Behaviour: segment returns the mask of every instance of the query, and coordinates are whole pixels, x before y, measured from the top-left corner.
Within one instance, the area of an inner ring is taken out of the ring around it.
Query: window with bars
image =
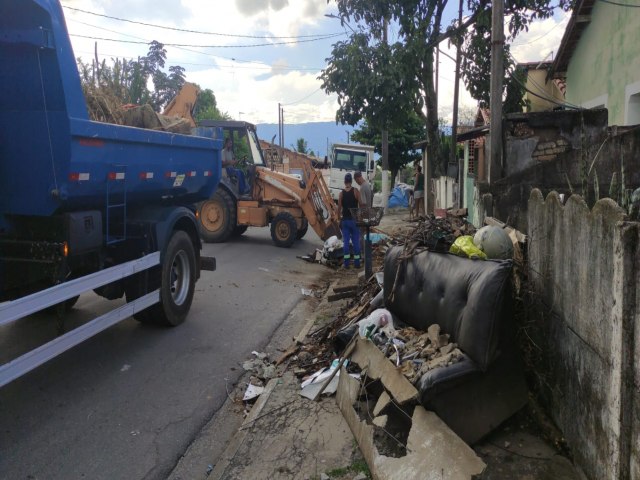
[[[470,143],[469,148],[468,174],[475,175],[477,166],[476,164],[479,152],[479,148],[476,141],[472,140]]]

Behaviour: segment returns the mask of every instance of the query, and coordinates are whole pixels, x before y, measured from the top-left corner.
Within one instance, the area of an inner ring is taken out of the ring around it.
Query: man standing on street
[[[372,207],[373,197],[371,187],[363,175],[361,171],[356,171],[353,177],[355,181],[359,186],[360,200],[360,207]]]
[[[360,201],[360,196],[358,191],[352,187],[352,177],[350,173],[347,173],[344,180],[345,188],[340,192],[338,206],[339,204],[339,212],[341,216],[341,228],[343,239],[344,264],[343,265],[345,269],[350,268],[351,253],[350,242],[353,244],[354,262],[355,268],[360,268],[360,246],[359,231],[351,212],[351,208],[358,208]]]

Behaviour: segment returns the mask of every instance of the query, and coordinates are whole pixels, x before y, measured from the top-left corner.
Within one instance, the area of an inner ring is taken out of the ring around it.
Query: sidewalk
[[[371,478],[362,454],[337,404],[335,395],[314,402],[299,395],[300,384],[293,372],[286,369],[287,361],[278,367],[279,376],[270,381],[247,417],[243,421],[241,403],[231,401],[242,393],[251,375],[247,373],[222,410],[203,431],[203,433],[181,460],[170,476],[170,480],[204,479],[225,480],[247,479],[336,480],[360,480]],[[534,479],[547,480],[567,480],[580,479],[569,460],[559,454],[542,439],[542,431],[532,419],[530,409],[524,409],[481,443],[473,447],[475,452],[487,465],[485,471],[475,478],[490,480]],[[302,342],[308,333],[337,315],[348,304],[347,300],[327,302],[328,289],[321,301],[308,297],[297,306],[280,329],[288,330],[297,326],[302,330],[286,337],[281,335],[281,344],[272,346],[269,359],[274,362],[291,345],[290,340],[296,333]],[[388,233],[409,224],[407,210],[399,210],[383,217],[380,230]],[[333,286],[343,281],[354,283],[357,277],[355,272],[336,272],[333,276]],[[230,443],[223,447],[215,440],[218,433],[236,428],[236,432]],[[442,472],[438,472],[437,478],[453,478]],[[423,478],[432,478],[428,471]]]

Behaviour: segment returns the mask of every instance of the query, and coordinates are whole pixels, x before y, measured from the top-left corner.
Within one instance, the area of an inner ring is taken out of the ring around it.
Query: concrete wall
[[[444,209],[452,208],[457,206],[458,190],[457,180],[455,178],[444,176],[440,176],[440,177],[433,179],[435,196],[435,208]]]
[[[538,189],[532,191],[528,206],[529,262],[529,278],[537,304],[534,310],[534,323],[540,331],[536,337],[547,361],[540,367],[545,378],[545,395],[552,416],[563,432],[577,463],[591,479],[639,478],[640,412],[639,378],[640,363],[637,295],[640,271],[638,249],[640,230],[638,223],[625,223],[625,212],[611,199],[599,200],[591,211],[581,197],[574,195],[563,206],[555,191],[544,200]]]
[[[597,110],[584,112],[572,111],[548,112],[540,112],[524,114],[509,114],[503,124],[505,139],[505,158],[503,176],[508,176],[516,174],[534,165],[554,160],[563,154],[581,149],[583,145],[590,145],[601,141],[607,136],[607,110]]]
[[[635,8],[627,8],[595,1],[591,15],[591,22],[585,30],[575,50],[568,66],[566,96],[567,102],[588,108],[603,106],[609,110],[610,125],[628,125],[640,123],[640,96],[632,97],[640,92],[640,16]]]
[[[629,194],[634,189],[640,187],[640,128],[620,131],[614,127],[603,128],[603,112],[591,112],[582,117],[576,112],[551,112],[542,114],[521,114],[509,116],[505,124],[506,139],[504,177],[495,181],[490,185],[479,183],[480,194],[492,193],[494,198],[493,215],[524,232],[527,231],[527,207],[529,196],[533,188],[540,188],[545,194],[554,190],[568,197],[573,193],[581,193],[591,207],[597,199],[612,195],[619,204],[626,207]],[[558,147],[564,140],[570,144]],[[584,135],[581,125],[583,120],[585,124]],[[615,188],[610,192],[612,180]]]

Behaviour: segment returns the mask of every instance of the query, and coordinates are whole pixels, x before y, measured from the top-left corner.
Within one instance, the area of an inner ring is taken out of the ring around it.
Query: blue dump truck
[[[0,327],[50,306],[59,312],[72,306],[80,294],[91,290],[108,299],[126,298],[127,303],[96,319],[0,367],[0,387],[60,353],[131,315],[141,321],[173,326],[183,322],[191,306],[195,283],[202,269],[215,270],[215,259],[200,257],[201,244],[195,203],[212,197],[221,176],[222,130],[208,139],[90,121],[61,6],[57,0],[4,0],[0,1],[0,197]]]

